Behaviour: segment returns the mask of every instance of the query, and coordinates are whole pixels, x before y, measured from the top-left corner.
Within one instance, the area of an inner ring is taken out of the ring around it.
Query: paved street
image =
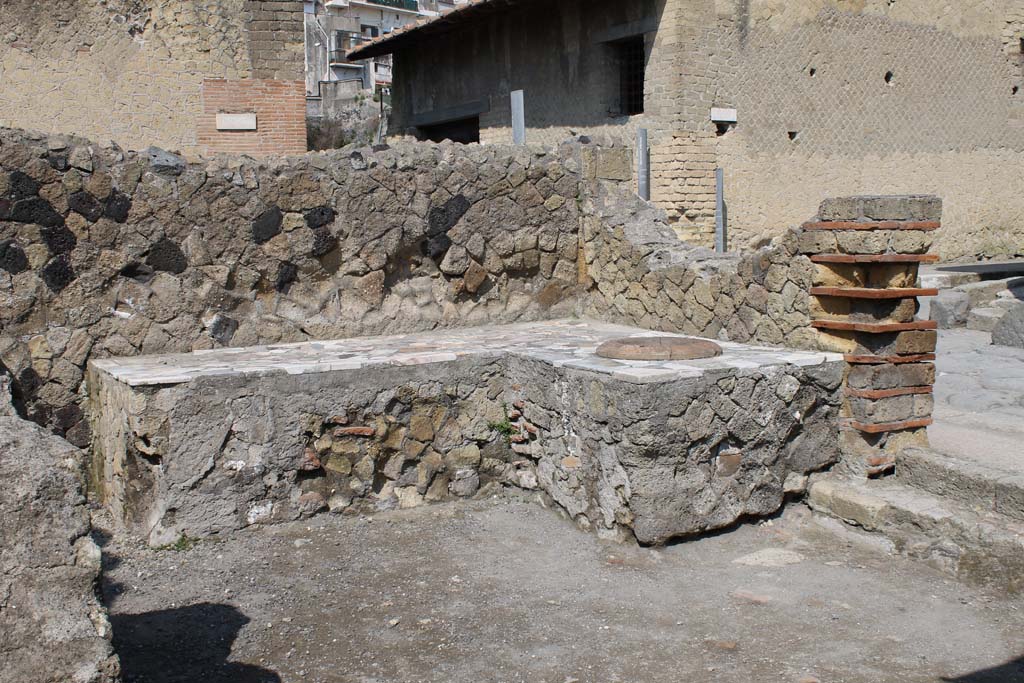
[[[935,424],[928,430],[932,445],[936,450],[982,461],[1004,469],[1024,469],[1024,350],[991,345],[989,333],[959,329],[940,331],[935,392],[936,405],[934,414]]]

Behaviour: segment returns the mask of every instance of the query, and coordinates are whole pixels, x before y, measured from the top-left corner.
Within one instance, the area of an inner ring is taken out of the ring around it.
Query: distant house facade
[[[306,58],[306,92],[308,113],[312,117],[328,116],[348,103],[360,92],[369,91],[379,94],[391,87],[392,80],[392,58],[386,54],[372,59],[350,60],[347,54],[369,41],[389,35],[395,30],[460,6],[468,0],[308,0],[303,2]]]
[[[932,192],[945,198],[946,214],[937,249],[947,258],[1003,256],[1024,253],[1024,197],[1020,184],[1024,147],[1024,7],[1020,0],[687,0],[478,0],[416,26],[397,30],[349,52],[350,60],[394,55],[392,134],[481,143],[511,143],[511,91],[524,90],[527,144],[552,144],[574,135],[607,136],[631,146],[638,128],[647,128],[651,142],[652,200],[666,209],[682,239],[708,244],[712,238],[715,214],[715,168],[723,168],[732,245],[756,245],[812,214],[819,201],[828,196],[868,193]]]

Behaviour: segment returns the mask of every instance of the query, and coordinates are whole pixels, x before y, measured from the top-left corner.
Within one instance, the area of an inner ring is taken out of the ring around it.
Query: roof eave
[[[423,37],[444,32],[464,23],[507,8],[520,3],[523,0],[470,0],[468,4],[443,13],[435,17],[417,21],[414,25],[397,29],[390,34],[378,38],[348,53],[346,57],[350,60],[367,59],[393,53],[417,42]]]

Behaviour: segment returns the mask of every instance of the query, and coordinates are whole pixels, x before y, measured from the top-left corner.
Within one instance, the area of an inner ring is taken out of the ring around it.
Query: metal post
[[[637,140],[636,144],[637,152],[638,184],[638,193],[641,198],[646,201],[650,201],[650,159],[648,141],[648,131],[644,128],[637,129]]]
[[[724,199],[724,170],[718,167],[715,172],[716,186],[715,239],[715,248],[717,252],[722,253],[726,252],[728,248],[727,235],[727,220],[726,207]]]
[[[511,91],[511,102],[513,137],[513,144],[518,145],[526,145],[526,139],[524,95],[523,90]]]

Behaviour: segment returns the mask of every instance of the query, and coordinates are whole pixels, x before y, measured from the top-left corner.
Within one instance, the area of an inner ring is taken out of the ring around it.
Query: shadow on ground
[[[190,606],[128,615],[112,615],[113,643],[121,662],[125,683],[192,683],[199,681],[214,683],[280,683],[280,677],[272,671],[255,666],[227,661],[238,632],[251,620],[234,607],[220,604],[203,603]]]
[[[959,677],[941,679],[949,683],[1014,683],[1019,682],[1024,683],[1024,656],[1023,656],[999,666],[970,673]]]

